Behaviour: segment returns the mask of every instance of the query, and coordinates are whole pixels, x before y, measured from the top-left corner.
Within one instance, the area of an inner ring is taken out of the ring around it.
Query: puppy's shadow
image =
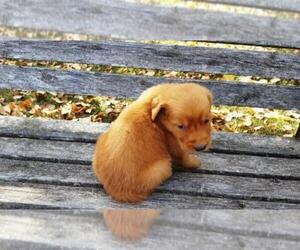
[[[141,240],[146,237],[151,228],[154,223],[156,218],[161,214],[161,210],[155,209],[101,209],[106,226],[111,232],[118,240],[127,241],[137,241]]]

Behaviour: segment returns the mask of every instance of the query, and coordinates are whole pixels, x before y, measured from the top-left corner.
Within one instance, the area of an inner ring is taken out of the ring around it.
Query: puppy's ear
[[[166,104],[165,104],[161,102],[160,101],[158,97],[154,97],[156,98],[153,98],[152,102],[151,113],[151,118],[153,122],[157,117],[158,117],[159,113],[165,109],[166,108]]]

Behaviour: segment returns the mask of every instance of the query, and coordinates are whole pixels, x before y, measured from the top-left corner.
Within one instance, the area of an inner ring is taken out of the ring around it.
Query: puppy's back
[[[108,131],[100,136],[97,142],[93,162],[93,166],[95,174],[103,185],[106,191],[116,200],[128,202],[134,202],[142,200],[149,194],[147,183],[143,183],[142,173],[148,166],[162,159],[169,157],[165,144],[165,140],[164,135],[160,129],[151,121],[147,104],[137,101],[126,108],[118,118],[111,126]]]

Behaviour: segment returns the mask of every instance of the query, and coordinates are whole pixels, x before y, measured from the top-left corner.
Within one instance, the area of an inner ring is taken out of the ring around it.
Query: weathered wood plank
[[[296,224],[298,220],[297,211],[287,211],[278,213],[277,211],[235,211],[229,210],[225,211],[219,210],[210,211],[192,210],[169,210],[161,212],[160,210],[116,210],[103,210],[99,212],[90,212],[82,211],[72,212],[50,211],[5,211],[0,216],[1,225],[0,240],[2,246],[23,246],[30,246],[30,249],[38,249],[37,246],[41,246],[45,249],[99,249],[99,245],[105,249],[153,249],[157,248],[168,249],[199,249],[199,245],[211,249],[239,249],[243,247],[248,249],[267,248],[297,249],[299,242],[298,225]],[[240,228],[236,229],[232,222],[239,221]],[[244,218],[257,218],[249,224]],[[229,224],[222,218],[236,219]],[[273,226],[282,222],[287,226]],[[133,225],[138,225],[140,230],[134,230]],[[125,240],[125,236],[132,237],[131,241]],[[216,224],[215,218],[220,218],[220,223]],[[184,218],[192,223],[180,220]],[[291,228],[296,228],[295,232],[291,232]],[[15,240],[8,240],[10,237]]]
[[[105,194],[103,190],[98,187],[78,187],[62,186],[41,184],[19,183],[14,183],[0,182],[0,189],[1,193],[0,202],[0,208],[3,207],[12,209],[15,208],[28,208],[36,206],[44,206],[50,208],[54,207],[55,208],[59,207],[63,209],[97,209],[111,207],[115,207],[140,208],[144,207],[157,208],[197,208],[201,209],[210,208],[234,208],[251,207],[252,203],[256,207],[264,208],[266,204],[276,208],[277,204],[281,208],[291,208],[300,207],[299,204],[294,203],[294,204],[266,202],[264,203],[253,201],[249,203],[242,201],[242,203],[237,200],[196,196],[191,196],[182,194],[166,193],[162,193],[156,192],[144,202],[136,205],[124,204],[113,201]]]
[[[214,103],[217,104],[241,106],[247,106],[271,108],[278,108],[291,109],[300,107],[300,87],[290,87],[270,86],[255,84],[239,84],[232,82],[216,81],[198,80],[188,80],[157,77],[132,76],[124,75],[86,72],[53,70],[37,68],[23,68],[12,66],[0,65],[0,88],[12,88],[26,90],[38,90],[76,94],[95,95],[103,95],[123,97],[131,97],[136,98],[146,89],[157,84],[169,82],[177,82],[181,83],[188,82],[196,82],[209,88],[214,93]]]
[[[175,208],[206,209],[219,208],[228,209],[254,208],[259,209],[295,209],[300,208],[300,204],[296,202],[292,203],[268,201],[245,200],[239,199],[223,198],[195,196],[165,192],[155,192],[145,201],[136,205],[123,204],[113,201],[98,187],[74,187],[40,184],[18,183],[10,183],[0,181],[0,208],[12,209],[21,208],[34,208],[37,206],[42,206],[49,209],[53,208],[70,209],[96,209],[112,207],[117,208]]]
[[[268,9],[275,10],[298,12],[300,11],[300,2],[297,0],[283,0],[285,1],[279,0],[258,0],[260,1],[254,0],[192,0],[195,1],[203,2],[216,3],[227,4],[234,5],[251,7]]]
[[[161,186],[158,190],[166,190],[181,193],[181,192],[186,193],[216,197],[238,198],[241,199],[272,201],[291,202],[300,203],[300,185],[299,181],[291,181],[254,178],[230,176],[210,175],[191,173],[175,173],[170,180]]]
[[[279,156],[286,157],[299,158],[300,152],[300,145],[298,140],[272,136],[257,136],[246,134],[236,134],[234,135],[230,133],[215,133],[214,136],[213,147],[213,151],[218,152],[227,152],[245,154],[253,154],[271,156]]]
[[[19,137],[68,141],[86,142],[95,143],[97,137],[108,128],[109,124],[105,123],[98,123],[74,121],[51,120],[45,119],[32,119],[8,116],[0,116],[0,136],[5,137]],[[300,142],[293,139],[289,139],[280,137],[268,136],[262,136],[243,134],[223,133],[214,133],[213,138],[213,151],[219,152],[245,154],[253,154],[267,156],[265,155],[280,157],[300,158]]]
[[[242,15],[223,12],[222,13],[205,10],[196,10],[184,8],[174,8],[134,3],[129,3],[125,1],[101,0],[83,0],[77,3],[70,0],[60,1],[56,1],[49,5],[47,1],[27,0],[16,0],[13,2],[6,0],[0,0],[0,7],[1,11],[0,20],[0,25],[5,26],[20,27],[76,33],[98,35],[107,37],[131,39],[132,40],[199,40],[225,42],[238,42],[250,44],[258,44],[298,47],[300,46],[300,32],[298,28],[299,24],[298,20],[287,20],[276,18],[247,15]]]
[[[10,37],[0,36],[0,40],[6,40],[17,39],[17,37]]]
[[[223,175],[205,174],[201,173],[175,172],[170,180],[157,189],[163,192],[197,195],[212,197],[224,197],[237,199],[275,201],[285,202],[300,203],[300,181],[274,179],[256,178],[237,176]],[[98,182],[94,176],[90,166],[53,164],[48,163],[20,162],[10,162],[4,159],[1,165],[1,180],[4,181],[30,182],[45,183],[61,185],[98,187]],[[223,166],[225,170],[227,167],[224,162],[219,168]],[[267,163],[263,163],[260,167],[263,168]],[[211,159],[211,165],[215,164],[213,159]],[[274,169],[282,167],[277,165]],[[285,164],[289,165],[288,159]],[[292,170],[292,166],[288,167]],[[82,152],[87,153],[84,150]]]
[[[215,232],[223,232],[249,235],[250,236],[259,235],[263,238],[266,237],[271,238],[275,237],[282,238],[289,236],[299,242],[299,229],[298,231],[300,217],[297,210],[241,210],[185,210],[181,214],[181,210],[175,209],[165,209],[158,219],[162,219],[169,221],[179,222],[178,225],[202,225],[202,229]],[[111,209],[112,213],[115,211],[116,216],[118,212],[123,210],[121,209]],[[248,218],[255,218],[253,220]],[[267,236],[268,232],[270,236]]]
[[[80,185],[80,183],[87,185],[95,185],[95,179],[91,172],[90,164],[83,164],[79,165],[78,163],[85,162],[90,163],[91,157],[91,150],[82,152],[78,155],[77,151],[71,154],[69,152],[69,148],[65,146],[65,150],[68,155],[61,160],[62,157],[56,151],[56,155],[55,161],[63,161],[67,162],[67,157],[75,157],[71,160],[77,164],[66,164],[46,162],[28,161],[5,159],[1,159],[0,180],[19,181],[27,181],[63,184],[70,185]],[[300,180],[300,159],[287,159],[251,156],[239,155],[217,154],[203,154],[201,157],[203,161],[203,166],[199,169],[192,171],[196,173],[211,174],[265,178],[273,178],[287,180]],[[33,160],[38,159],[49,160],[37,153],[36,158],[32,157]],[[62,151],[63,147],[59,147],[57,151]],[[85,178],[83,179],[79,178],[78,175]],[[178,171],[183,171],[183,169],[178,169]],[[13,157],[9,155],[7,157]]]
[[[21,249],[40,250],[40,249],[47,250],[69,250],[71,249],[66,247],[60,246],[54,246],[43,243],[39,243],[30,241],[25,241],[17,239],[10,239],[12,240],[2,239],[0,237],[0,244],[3,250],[17,249]],[[28,230],[30,230],[29,227]]]
[[[201,47],[192,47],[142,44],[119,42],[93,42],[71,41],[24,41],[17,40],[13,41],[0,41],[0,57],[19,59],[46,60],[53,60],[65,62],[101,64],[119,66],[148,68],[181,71],[192,71],[216,73],[226,73],[242,75],[254,75],[268,77],[275,77],[296,79],[300,79],[300,57],[296,55],[271,52],[263,52],[247,51]]]
[[[79,121],[61,120],[50,119],[40,118],[26,118],[10,116],[0,116],[0,137],[19,137],[41,139],[49,139],[67,141],[71,141],[86,142],[95,143],[97,138],[99,134],[105,132],[108,128],[110,124],[108,123],[99,123]]]
[[[56,141],[38,140],[22,138],[18,139],[2,137],[0,139],[0,157],[5,157],[13,159],[20,159],[41,161],[60,162],[62,163],[67,162],[67,163],[88,164],[91,162],[91,158],[94,147],[94,143],[69,142],[61,141]]]

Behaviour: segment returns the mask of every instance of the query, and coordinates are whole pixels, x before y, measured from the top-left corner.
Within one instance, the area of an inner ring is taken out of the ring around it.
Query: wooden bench
[[[70,121],[34,119],[1,116],[0,121],[0,209],[25,209],[18,211],[6,211],[1,215],[0,244],[8,248],[52,249],[56,247],[85,248],[96,248],[101,243],[107,249],[120,246],[116,243],[108,243],[107,229],[103,228],[103,217],[99,212],[82,210],[98,210],[102,208],[138,208],[239,209],[243,208],[278,209],[300,209],[300,140],[275,137],[225,133],[215,133],[212,152],[202,154],[203,168],[191,172],[175,171],[173,177],[159,188],[147,201],[137,205],[122,204],[112,201],[105,193],[91,171],[91,158],[97,136],[107,129],[108,124],[86,123]],[[212,11],[154,6],[116,1],[57,1],[51,6],[44,1],[14,1],[4,1],[0,2],[0,25],[76,33],[85,33],[106,37],[140,40],[159,39],[192,40],[292,48],[300,48],[300,21],[295,19],[283,19],[234,13],[220,13]],[[231,49],[161,45],[136,42],[106,40],[94,42],[77,41],[19,40],[3,39],[0,43],[0,58],[69,62],[180,71],[244,75],[300,80],[300,55],[295,54]],[[291,231],[290,227],[299,229],[299,216],[297,212],[229,211],[171,210],[163,213],[158,222],[158,232],[167,233],[163,243],[167,245],[165,240],[187,234],[186,238],[178,239],[179,245],[186,244],[194,249],[201,244],[205,245],[226,241],[229,249],[240,249],[242,245],[251,248],[258,247],[258,243],[268,246],[282,245],[294,249],[300,241],[299,230]],[[86,95],[104,95],[135,98],[146,88],[164,82],[187,82],[183,79],[60,70],[44,68],[0,65],[0,88],[13,88],[25,90],[38,90]],[[238,82],[203,80],[192,80],[211,89],[215,97],[215,104],[287,109],[300,109],[300,86],[277,86]],[[143,247],[148,248],[159,245],[162,239],[154,233]],[[261,1],[267,7],[281,8],[281,5],[271,5],[271,1]],[[68,211],[38,211],[32,209],[68,209]],[[83,231],[93,240],[86,243],[86,238],[81,235]],[[255,5],[255,1],[241,1],[246,5]],[[23,230],[34,230],[35,238]],[[251,224],[246,218],[260,218]],[[279,218],[286,218],[286,225],[278,222]],[[296,2],[292,10],[299,10]],[[65,236],[59,239],[57,231]],[[214,1],[234,3],[238,1]],[[284,5],[285,10],[292,5]]]

